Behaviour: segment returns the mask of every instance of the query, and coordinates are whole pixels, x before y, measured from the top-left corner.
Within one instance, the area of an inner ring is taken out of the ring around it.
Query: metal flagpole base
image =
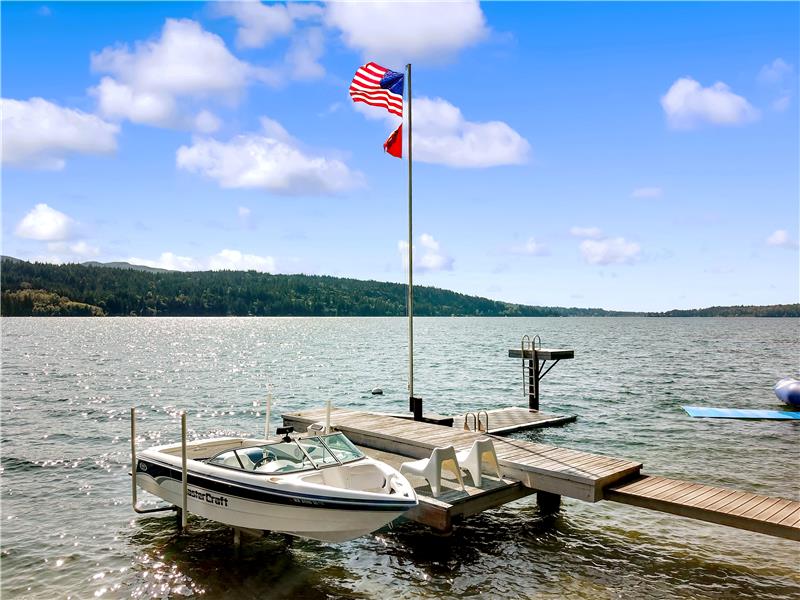
[[[423,403],[422,398],[411,396],[409,399],[409,410],[413,413],[413,417],[415,421],[421,421],[423,412]]]

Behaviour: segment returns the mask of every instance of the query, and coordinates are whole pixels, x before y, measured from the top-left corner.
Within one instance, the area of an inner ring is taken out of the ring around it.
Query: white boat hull
[[[409,496],[342,489],[322,484],[323,474],[319,471],[302,473],[296,476],[272,477],[251,473],[235,473],[228,469],[220,469],[195,460],[188,460],[187,508],[189,513],[235,527],[278,532],[328,542],[342,542],[371,533],[397,518],[417,504],[416,496],[405,478],[387,465],[366,458],[352,466],[357,477],[358,469],[379,468],[390,478],[396,478],[400,488],[410,490]],[[151,449],[140,454],[137,462],[136,483],[139,487],[173,505],[182,506],[181,458]],[[348,469],[349,465],[331,468],[325,475],[335,477],[334,469]]]

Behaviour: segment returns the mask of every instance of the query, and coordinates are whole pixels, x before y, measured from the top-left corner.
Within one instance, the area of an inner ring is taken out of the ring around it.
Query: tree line
[[[1,264],[2,316],[53,315],[160,316],[402,316],[406,314],[407,286],[403,284],[315,275],[279,275],[249,271],[223,271],[185,272],[111,267],[98,265],[33,263],[4,257]],[[701,313],[705,316],[800,316],[800,304],[768,307],[720,307],[698,311],[672,311],[668,313],[634,313],[599,309],[532,306],[503,302],[426,286],[414,286],[415,316],[523,316],[542,317],[565,316],[694,316]]]

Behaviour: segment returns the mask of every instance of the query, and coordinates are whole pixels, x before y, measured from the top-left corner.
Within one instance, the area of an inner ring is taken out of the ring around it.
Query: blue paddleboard
[[[691,417],[706,418],[752,419],[789,420],[800,420],[800,412],[791,411],[769,410],[733,409],[708,407],[684,406],[682,407]]]

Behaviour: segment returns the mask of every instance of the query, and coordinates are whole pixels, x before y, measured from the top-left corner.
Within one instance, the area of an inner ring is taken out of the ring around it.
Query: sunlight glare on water
[[[273,535],[233,548],[231,530],[212,522],[190,517],[190,535],[176,536],[174,515],[137,515],[130,509],[129,407],[139,407],[138,448],[179,439],[178,412],[187,409],[190,437],[263,433],[264,401],[268,383],[273,391],[272,429],[279,424],[279,413],[321,406],[330,398],[335,406],[393,412],[406,411],[406,321],[394,318],[2,319],[2,598],[175,598],[188,597],[283,598],[486,597],[509,598],[800,598],[796,543],[607,502],[590,505],[568,499],[559,517],[542,519],[532,497],[470,518],[444,538],[408,522],[339,546]],[[427,411],[449,414],[523,404],[521,363],[506,356],[524,334],[540,334],[546,347],[574,347],[576,359],[559,364],[543,381],[542,410],[579,415],[577,422],[563,427],[516,434],[520,438],[642,461],[646,472],[798,499],[800,423],[690,419],[680,408],[684,404],[750,408],[779,408],[771,388],[779,378],[798,372],[800,324],[796,319],[667,319],[621,318],[517,319],[421,318],[416,321],[415,391],[424,397]],[[155,507],[157,499],[142,493],[143,504]],[[382,386],[385,396],[371,396],[374,386]]]

